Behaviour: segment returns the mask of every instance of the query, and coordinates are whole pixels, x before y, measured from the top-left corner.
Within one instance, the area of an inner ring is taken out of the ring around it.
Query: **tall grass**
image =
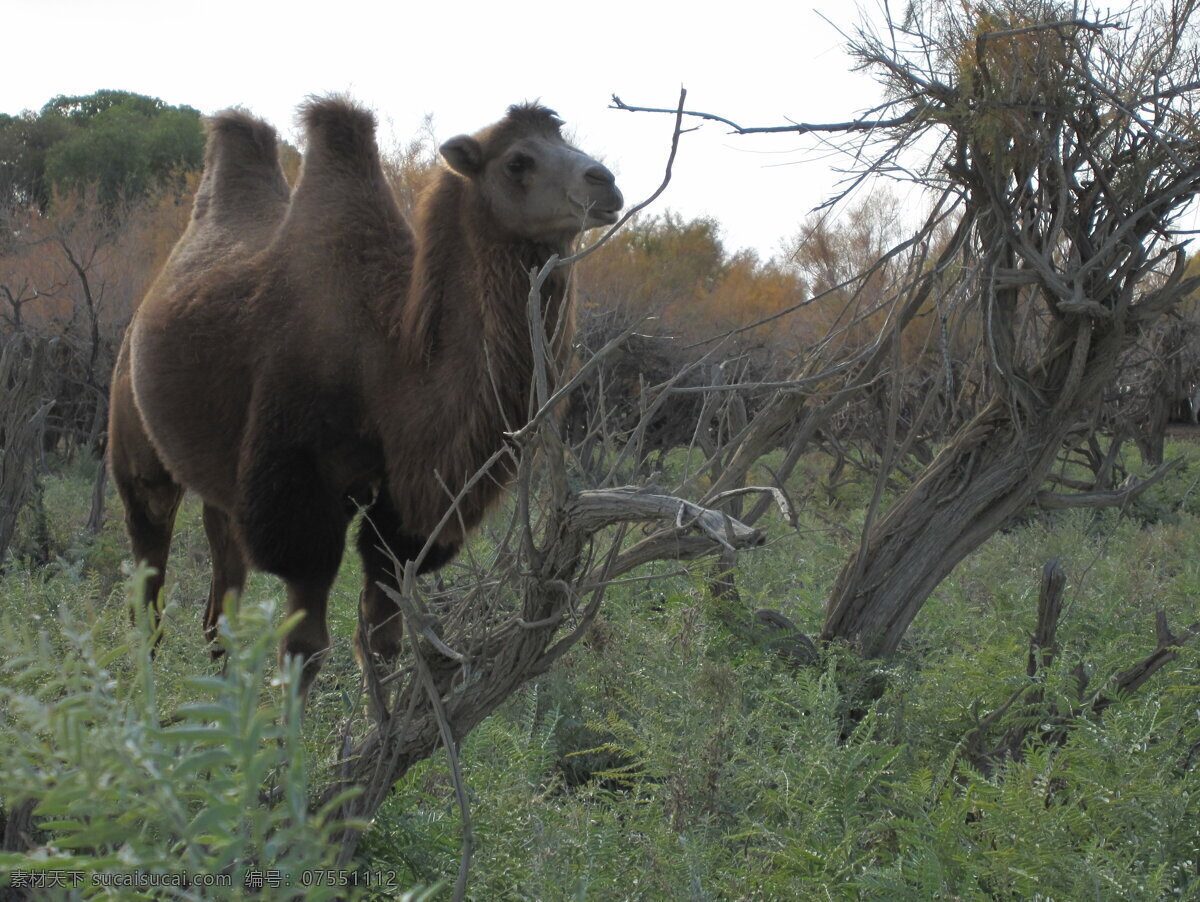
[[[1153,613],[1162,608],[1176,627],[1198,620],[1200,584],[1200,453],[1176,446],[1189,463],[1130,510],[1040,516],[997,536],[946,580],[916,621],[899,656],[886,662],[862,662],[845,650],[829,649],[820,668],[800,668],[727,632],[702,572],[613,588],[590,640],[471,734],[462,750],[477,841],[469,894],[479,900],[971,899],[1146,900],[1200,898],[1200,655],[1190,647],[1135,695],[1071,724],[1062,743],[1031,739],[1021,758],[983,775],[964,756],[964,738],[1023,681],[1041,564],[1057,555],[1069,576],[1058,658],[1046,677],[1046,704],[1070,696],[1080,667],[1095,692],[1154,647]],[[60,546],[60,562],[36,572],[11,565],[0,583],[5,664],[0,671],[0,796],[7,811],[23,795],[40,797],[40,867],[149,870],[185,867],[245,876],[239,862],[264,861],[293,876],[329,866],[331,824],[305,807],[337,750],[329,737],[358,702],[349,645],[358,575],[347,562],[330,605],[336,652],[318,682],[301,732],[287,715],[289,679],[273,670],[280,587],[258,576],[227,627],[231,663],[222,675],[208,662],[198,634],[207,560],[194,508],[185,510],[172,564],[170,630],[153,665],[123,612],[128,582],[114,577],[124,551],[115,522],[91,545],[72,532],[86,514],[86,478],[70,472],[47,482],[47,509]],[[796,531],[773,522],[769,547],[744,556],[738,580],[744,606],[777,608],[808,630],[820,626],[824,593],[853,544],[862,494],[842,486],[837,493],[813,492]],[[458,813],[446,765],[435,757],[414,769],[397,787],[359,847],[358,873],[393,873],[398,887],[436,884],[457,870]],[[817,483],[823,468],[814,460],[796,494]],[[0,860],[7,874],[31,863],[10,856]],[[209,888],[194,898],[240,898]]]

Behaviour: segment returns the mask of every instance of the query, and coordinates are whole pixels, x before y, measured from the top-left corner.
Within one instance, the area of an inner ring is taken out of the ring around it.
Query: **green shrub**
[[[0,854],[0,878],[10,885],[57,885],[65,897],[219,899],[262,898],[262,885],[271,898],[328,899],[345,893],[325,878],[336,862],[338,825],[324,812],[311,815],[294,670],[268,681],[268,668],[286,623],[276,625],[271,604],[228,605],[221,636],[226,662],[222,675],[186,678],[192,700],[162,718],[148,628],[135,631],[127,644],[114,648],[96,638],[101,620],[60,605],[56,622],[9,619],[3,638],[4,662],[0,667],[0,795],[10,814],[26,800],[35,800],[35,848],[27,854]]]

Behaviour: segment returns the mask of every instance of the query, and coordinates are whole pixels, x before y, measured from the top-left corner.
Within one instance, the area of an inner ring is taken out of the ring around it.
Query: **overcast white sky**
[[[721,114],[744,124],[769,125],[795,121],[845,121],[878,101],[873,81],[851,72],[836,25],[848,30],[860,17],[854,3],[821,1],[815,7],[754,0],[709,5],[617,0],[601,3],[558,2],[372,2],[341,0],[320,3],[211,0],[189,4],[165,0],[0,0],[6,62],[0,82],[0,113],[40,108],[52,96],[121,88],[211,112],[238,104],[264,117],[295,143],[293,109],[309,93],[347,92],[377,112],[384,140],[412,138],[429,112],[440,140],[493,122],[513,102],[537,98],[563,115],[581,147],[608,162],[630,202],[648,195],[661,179],[672,123],[670,117],[608,110],[612,93],[634,105],[673,106],[684,84],[690,107]],[[828,156],[811,140],[790,136],[734,136],[717,123],[685,136],[672,184],[657,206],[690,216],[711,215],[721,222],[729,249],[750,247],[769,257],[834,186]]]

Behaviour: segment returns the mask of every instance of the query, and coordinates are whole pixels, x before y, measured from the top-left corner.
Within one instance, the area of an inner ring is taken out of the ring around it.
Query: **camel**
[[[307,147],[298,183],[288,199],[269,127],[238,112],[215,116],[192,221],[130,324],[114,376],[110,436],[113,477],[123,501],[134,556],[154,569],[143,600],[150,604],[161,589],[176,509],[186,489],[200,495],[214,568],[203,628],[212,641],[227,593],[242,591],[249,567],[265,570],[284,580],[289,611],[305,615],[281,642],[280,655],[303,659],[301,691],[306,694],[330,644],[325,609],[355,511],[366,509],[357,540],[364,577],[355,647],[361,665],[393,662],[401,651],[402,620],[380,584],[396,588],[395,562],[414,561],[457,495],[458,505],[420,564],[425,573],[448,564],[512,478],[512,464],[503,461],[464,492],[469,479],[528,417],[533,360],[526,315],[530,269],[567,252],[580,232],[614,222],[624,202],[611,171],[564,140],[556,113],[538,104],[515,105],[496,124],[442,144],[444,166],[421,201],[411,228],[398,209],[381,169],[372,114],[342,97],[312,99],[300,109]],[[573,325],[569,273],[556,269],[542,289],[546,326],[562,364]]]

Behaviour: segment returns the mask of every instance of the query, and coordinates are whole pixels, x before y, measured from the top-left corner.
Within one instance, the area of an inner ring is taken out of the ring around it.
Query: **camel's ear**
[[[473,137],[462,135],[450,139],[441,145],[440,152],[452,169],[464,176],[471,177],[479,174],[483,166],[483,153],[481,145]]]

